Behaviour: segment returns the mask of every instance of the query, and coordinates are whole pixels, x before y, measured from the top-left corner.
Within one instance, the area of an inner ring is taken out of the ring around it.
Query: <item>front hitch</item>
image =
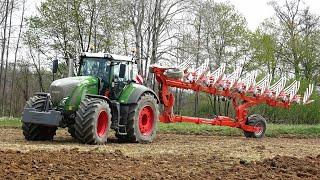
[[[60,123],[63,117],[60,111],[52,110],[50,110],[50,103],[51,97],[49,93],[35,93],[36,96],[42,96],[46,97],[46,101],[44,105],[44,107],[40,112],[39,109],[31,108],[25,108],[23,112],[22,118],[22,122],[29,123],[39,124],[51,126],[59,126]]]

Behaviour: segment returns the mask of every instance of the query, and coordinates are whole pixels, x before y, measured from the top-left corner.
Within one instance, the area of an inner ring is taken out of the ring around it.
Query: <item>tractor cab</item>
[[[100,82],[99,85],[99,95],[107,96],[111,99],[117,99],[125,85],[126,85],[133,81],[135,75],[137,71],[136,63],[132,57],[101,53],[83,53],[80,57],[78,76],[93,76],[98,78]]]

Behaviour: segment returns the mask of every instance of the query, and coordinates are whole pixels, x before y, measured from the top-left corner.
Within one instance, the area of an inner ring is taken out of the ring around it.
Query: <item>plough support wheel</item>
[[[249,116],[246,124],[254,127],[257,128],[257,131],[253,132],[244,131],[244,133],[245,137],[250,138],[262,138],[264,135],[266,130],[267,124],[265,119],[260,115],[254,114],[254,115]]]

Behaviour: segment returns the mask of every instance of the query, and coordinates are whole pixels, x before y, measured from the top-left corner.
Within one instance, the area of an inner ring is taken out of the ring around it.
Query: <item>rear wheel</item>
[[[116,133],[116,137],[122,142],[131,142],[148,143],[152,142],[155,137],[157,129],[157,125],[159,117],[159,114],[157,101],[153,95],[149,94],[145,94],[141,96],[141,97],[137,104],[138,105],[132,106],[128,109],[127,129],[127,135],[121,135]]]
[[[262,138],[265,134],[267,124],[265,119],[260,115],[254,114],[254,115],[249,116],[246,124],[254,127],[258,128],[258,130],[254,132],[252,132],[244,131],[244,133],[245,137],[250,138]]]
[[[26,140],[34,141],[38,141],[53,140],[53,138],[56,133],[57,127],[47,126],[38,124],[22,122],[22,126],[23,134],[24,135]],[[44,108],[46,100],[46,97],[42,96],[33,96],[35,97],[31,97],[27,102],[25,106],[25,108],[35,108],[35,109],[40,111]]]
[[[90,144],[103,144],[107,142],[108,133],[110,129],[111,121],[111,111],[108,102],[102,99],[96,98],[90,98],[90,97],[83,100],[80,105],[76,113],[75,124],[74,123],[75,132],[75,136],[81,143]]]

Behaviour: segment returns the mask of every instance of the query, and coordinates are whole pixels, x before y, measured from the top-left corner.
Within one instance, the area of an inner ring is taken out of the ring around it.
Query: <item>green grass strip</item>
[[[243,136],[243,131],[239,129],[235,128],[225,127],[220,126],[202,125],[186,123],[173,123],[169,124],[159,123],[159,131],[165,133],[191,134],[217,135],[228,136]],[[301,124],[297,125],[279,124],[267,124],[266,137],[287,137],[308,138],[312,137],[315,138],[320,137],[320,124],[316,125],[307,125]]]
[[[11,118],[3,117],[1,118],[0,119],[0,127],[21,127],[21,119],[19,118]]]
[[[187,134],[198,134],[207,135],[230,136],[243,136],[242,130],[235,128],[216,126],[187,123],[171,123],[167,124],[163,123],[159,123],[159,132],[164,133]],[[267,128],[266,135],[268,137],[284,137],[307,138],[320,138],[320,124],[316,125],[310,125],[300,124],[296,125],[280,124],[267,124]],[[21,127],[21,118],[0,118],[0,127]]]

